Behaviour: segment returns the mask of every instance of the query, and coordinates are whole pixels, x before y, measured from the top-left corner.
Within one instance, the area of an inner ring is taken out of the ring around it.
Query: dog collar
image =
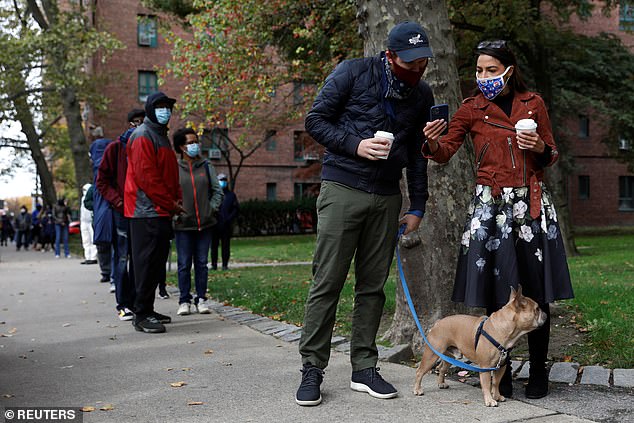
[[[500,352],[500,358],[496,367],[500,367],[500,364],[505,361],[510,351],[504,347],[498,342],[489,334],[485,331],[483,327],[484,323],[489,319],[485,316],[478,327],[475,337],[475,345],[474,349],[476,349],[479,341],[480,335],[482,335],[494,345]]]

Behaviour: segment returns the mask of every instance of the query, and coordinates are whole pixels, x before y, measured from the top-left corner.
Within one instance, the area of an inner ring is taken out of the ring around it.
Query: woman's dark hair
[[[505,41],[501,40],[497,41],[484,41],[479,44],[475,51],[476,59],[481,55],[488,55],[500,61],[505,68],[513,65],[513,73],[507,83],[514,92],[518,92],[520,93],[529,91],[528,87],[523,79],[515,56]],[[474,91],[476,94],[481,91],[476,87]]]
[[[186,141],[186,134],[192,134],[197,136],[197,133],[191,128],[181,128],[176,130],[173,136],[173,148],[177,153],[182,154],[181,146],[185,145]]]

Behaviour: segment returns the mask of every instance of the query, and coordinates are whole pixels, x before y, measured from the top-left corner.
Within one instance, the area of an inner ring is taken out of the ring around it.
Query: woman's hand
[[[517,141],[519,148],[531,151],[540,154],[544,152],[545,148],[545,142],[541,138],[537,132],[517,131]]]
[[[426,124],[423,130],[425,136],[429,145],[432,155],[436,152],[438,148],[438,140],[441,134],[446,128],[447,124],[444,119],[437,119]]]

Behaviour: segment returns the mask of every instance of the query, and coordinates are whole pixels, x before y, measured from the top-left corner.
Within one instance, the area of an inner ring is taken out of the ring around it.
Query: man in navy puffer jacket
[[[427,184],[427,162],[420,152],[423,138],[422,129],[429,118],[429,109],[434,103],[432,90],[421,78],[432,54],[426,32],[415,22],[401,22],[391,30],[388,39],[388,49],[375,57],[347,60],[338,65],[326,80],[306,118],[306,129],[315,140],[326,147],[323,163],[321,189],[317,203],[318,215],[317,239],[313,263],[313,284],[307,298],[302,337],[299,348],[303,363],[301,384],[296,395],[298,405],[318,405],[321,401],[320,385],[329,359],[330,346],[338,298],[354,257],[356,281],[350,355],[352,367],[351,388],[384,399],[397,397],[397,390],[380,376],[376,367],[378,353],[375,341],[385,300],[383,289],[392,261],[402,201],[399,182],[405,167],[411,208],[399,221],[406,226],[405,234],[416,230],[420,224],[428,197]],[[392,145],[384,138],[375,137],[376,130],[390,132],[394,137]]]

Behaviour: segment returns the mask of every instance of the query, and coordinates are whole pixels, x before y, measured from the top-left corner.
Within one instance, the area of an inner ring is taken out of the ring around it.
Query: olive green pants
[[[353,312],[350,356],[353,371],[377,366],[378,354],[375,340],[385,303],[384,284],[388,277],[396,243],[401,200],[400,194],[386,196],[371,194],[334,182],[323,181],[317,202],[318,222],[316,247],[313,262],[313,281],[306,304],[303,331],[299,346],[303,364],[310,363],[322,369],[328,364],[337,306],[353,257],[355,262],[354,308]]]

